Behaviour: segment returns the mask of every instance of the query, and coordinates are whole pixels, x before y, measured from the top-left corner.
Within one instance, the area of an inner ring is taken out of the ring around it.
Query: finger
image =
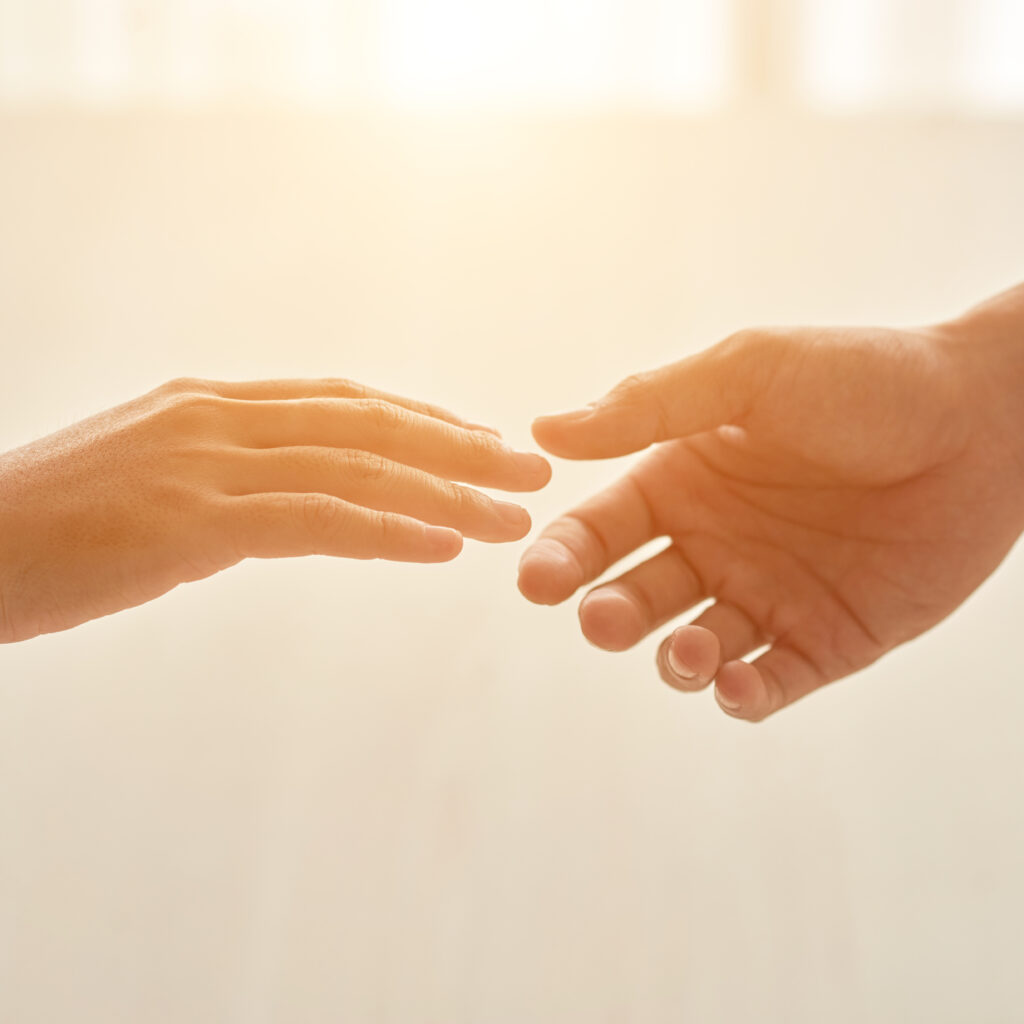
[[[638,451],[655,443],[708,431],[724,425],[741,423],[754,399],[760,379],[768,368],[767,349],[759,340],[760,336],[747,332],[691,357],[658,370],[629,377],[598,402],[578,411],[537,419],[532,430],[538,443],[550,453],[573,460],[615,457]]]
[[[721,656],[723,663],[742,658],[766,643],[765,634],[748,615],[735,606],[725,601],[717,601],[706,609],[693,621],[692,626],[702,628],[715,634],[721,646]]]
[[[550,524],[524,555],[519,566],[519,589],[528,600],[539,604],[554,605],[566,600],[580,587],[594,580],[619,560],[655,536],[655,528],[651,512],[643,493],[632,477],[626,476],[579,507]]]
[[[244,449],[232,452],[229,485],[233,494],[253,494],[266,492],[315,493],[330,495],[367,508],[410,516],[430,524],[450,527],[473,539],[504,543],[525,537],[531,526],[528,513],[517,505],[496,501],[480,492],[360,450],[302,447],[298,448]]]
[[[755,623],[741,610],[725,602],[718,601],[703,612],[688,626],[676,631],[664,644],[664,657],[659,659],[659,667],[666,682],[681,690],[696,690],[704,688],[715,676],[720,664],[741,658],[765,643],[765,637]],[[716,656],[711,665],[712,650]]]
[[[584,597],[579,612],[582,631],[590,642],[607,651],[624,651],[634,646],[655,629],[700,602],[704,595],[701,583],[679,548],[673,545],[615,580],[599,586]]]
[[[224,507],[225,522],[234,537],[239,557],[280,558],[314,555],[427,563],[449,561],[461,552],[462,537],[456,530],[429,525],[409,517],[367,509],[327,495],[279,493],[225,498]]]
[[[709,630],[696,626],[688,625],[679,628],[665,638],[659,648],[657,662],[659,673],[664,682],[676,689],[690,692],[704,689],[717,674],[721,661],[721,646],[717,635]]]
[[[321,379],[286,379],[240,382],[204,381],[216,394],[226,398],[257,401],[321,398],[376,399],[470,430],[481,430],[501,437],[500,433],[496,428],[472,422],[442,407],[371,388],[347,379],[325,378]]]
[[[716,679],[716,699],[723,710],[733,717],[755,722],[761,721],[777,711],[819,688],[829,681],[811,661],[795,649],[779,644],[751,663],[736,660],[723,665]]]
[[[445,478],[512,491],[532,491],[543,487],[550,480],[551,468],[544,458],[533,453],[517,452],[493,435],[460,427],[377,399],[307,399],[303,400],[251,402],[229,400],[229,413],[238,427],[240,443],[259,448],[298,446],[331,447],[374,451],[384,457]]]

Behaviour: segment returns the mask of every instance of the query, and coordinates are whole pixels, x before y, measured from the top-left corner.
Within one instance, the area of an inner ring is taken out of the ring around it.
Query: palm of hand
[[[802,693],[867,666],[890,649],[922,633],[952,612],[993,570],[1012,545],[1015,533],[1008,521],[1000,530],[996,506],[980,488],[984,479],[970,453],[930,465],[924,460],[918,471],[881,483],[867,482],[837,466],[808,466],[797,453],[780,451],[741,431],[729,429],[664,445],[635,468],[633,478],[650,507],[656,533],[666,535],[699,584],[700,594],[717,601],[697,623],[715,628],[727,663],[763,645],[775,645],[766,682]],[[771,678],[772,666],[778,666],[780,679]]]

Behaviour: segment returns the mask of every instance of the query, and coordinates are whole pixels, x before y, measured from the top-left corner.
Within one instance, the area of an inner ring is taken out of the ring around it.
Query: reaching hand
[[[622,651],[709,597],[715,600],[693,623],[668,636],[657,654],[661,676],[680,690],[700,689],[715,679],[718,704],[735,717],[758,721],[830,681],[855,672],[944,619],[999,565],[1024,528],[1024,290],[1018,290],[950,325],[913,331],[812,329],[743,332],[709,351],[664,369],[630,378],[588,409],[536,421],[534,435],[547,451],[571,459],[607,458],[657,446],[614,485],[553,523],[523,556],[519,587],[531,601],[560,604],[647,541],[664,536],[671,542],[660,554],[585,595],[580,608],[581,630],[599,648]],[[739,660],[764,646],[769,649],[752,663]]]
[[[151,600],[183,582],[207,577],[248,557],[273,558],[315,554],[423,562],[447,561],[460,553],[463,535],[488,542],[522,539],[531,527],[527,512],[451,481],[518,491],[536,490],[548,482],[551,469],[541,456],[511,451],[495,434],[431,406],[383,394],[343,381],[284,381],[243,384],[179,381],[0,458],[0,641],[16,641],[59,630]]]

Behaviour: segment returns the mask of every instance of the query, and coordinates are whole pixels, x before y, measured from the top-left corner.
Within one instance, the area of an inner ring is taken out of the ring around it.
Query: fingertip
[[[532,528],[532,520],[526,509],[514,503],[495,501],[494,507],[504,528],[500,536],[495,538],[502,542],[511,542],[521,540],[529,534]]]
[[[552,468],[550,463],[544,456],[537,453],[514,451],[513,456],[514,476],[503,481],[502,486],[504,490],[520,492],[533,492],[543,489],[550,481],[552,477]]]
[[[611,652],[622,652],[634,646],[643,637],[645,624],[642,613],[630,597],[610,585],[591,592],[580,602],[579,617],[582,631],[587,640],[600,649]]]
[[[754,722],[762,720],[770,711],[767,691],[760,673],[756,667],[744,661],[734,661],[723,665],[716,678],[715,689],[716,700],[722,710],[731,717]]]
[[[578,458],[578,444],[574,443],[574,428],[592,418],[594,411],[592,407],[567,413],[548,415],[537,418],[532,425],[533,437],[542,448],[550,453],[563,458]]]
[[[656,438],[652,436],[643,416],[639,417],[619,405],[605,401],[586,409],[571,413],[537,418],[532,425],[533,436],[539,445],[549,453],[564,459],[577,461],[616,458],[647,448]]]
[[[706,688],[718,672],[721,654],[720,642],[717,636],[709,630],[699,626],[687,625],[677,629],[663,642],[658,659],[663,680],[675,688],[689,692]]]
[[[551,606],[562,603],[570,597],[582,583],[582,573],[572,556],[557,543],[540,540],[527,550],[519,564],[518,587],[525,598],[535,604]]]
[[[424,533],[429,559],[438,562],[444,562],[453,560],[462,552],[464,545],[463,535],[458,531],[447,527],[425,526]]]
[[[542,489],[548,485],[552,479],[553,471],[551,464],[544,456],[531,452],[533,459],[531,471],[533,479],[532,483],[531,490],[538,490]]]

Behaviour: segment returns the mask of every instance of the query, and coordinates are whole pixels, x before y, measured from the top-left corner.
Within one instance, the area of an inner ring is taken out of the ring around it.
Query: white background
[[[943,628],[757,728],[725,719],[709,697],[665,690],[652,668],[656,638],[629,655],[600,654],[579,637],[574,608],[534,609],[514,589],[519,547],[469,549],[457,564],[427,568],[314,561],[248,564],[129,613],[0,651],[0,1020],[16,1022],[487,1022],[1015,1022],[1024,942],[1021,608],[1024,574],[1020,552]],[[799,322],[915,323],[943,317],[1024,276],[1024,125],[950,114],[825,117],[754,105],[702,116],[370,115],[225,110],[89,112],[24,106],[0,115],[0,448],[12,447],[175,376],[345,375],[436,400],[495,423],[524,445],[532,416],[593,398],[625,373],[679,357],[745,324]],[[558,464],[550,490],[526,500],[539,525],[622,468]]]

